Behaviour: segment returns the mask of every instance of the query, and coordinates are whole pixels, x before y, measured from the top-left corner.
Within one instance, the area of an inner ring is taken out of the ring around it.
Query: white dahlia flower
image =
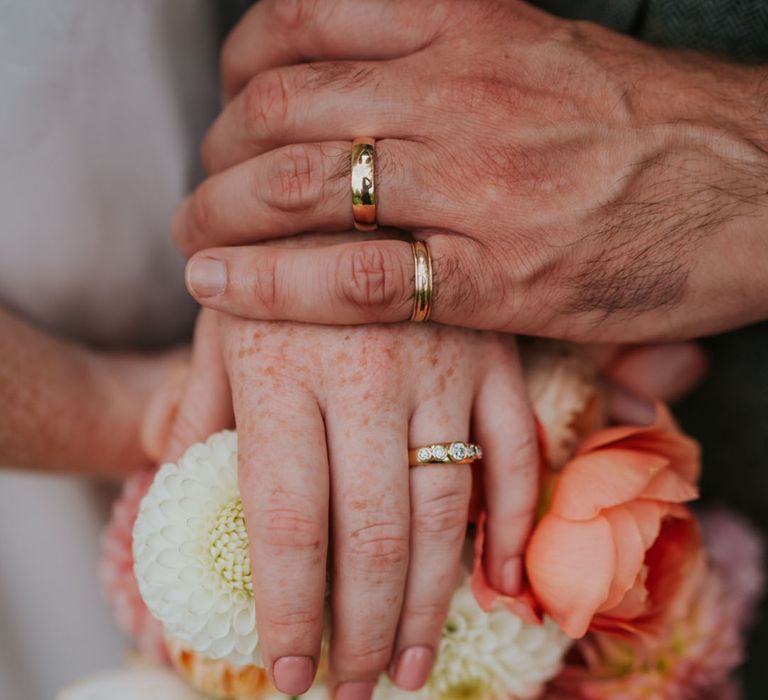
[[[384,678],[379,682],[374,700],[405,700],[411,698],[418,700],[521,700],[540,697],[546,683],[561,671],[562,659],[572,642],[551,619],[547,618],[542,625],[528,624],[502,606],[486,614],[476,603],[468,579],[454,594],[447,620],[444,626],[436,663],[425,687],[418,692],[406,692],[397,688]]]
[[[135,570],[140,590],[149,610],[161,621],[170,637],[207,659],[223,659],[234,666],[261,665],[256,626],[246,532],[237,482],[236,433],[229,431],[212,436],[205,444],[195,445],[186,452],[177,465],[162,466],[142,503],[134,529]],[[468,575],[454,595],[441,640],[437,660],[426,687],[415,693],[403,693],[383,678],[377,689],[377,700],[398,700],[416,696],[416,700],[522,700],[538,696],[546,683],[558,673],[563,655],[572,642],[549,618],[541,625],[528,624],[502,606],[487,614],[481,610],[472,593]]]
[[[166,464],[159,470],[151,487],[142,502],[133,533],[134,568],[141,594],[152,614],[162,622],[167,633],[201,655],[213,659],[224,659],[235,666],[261,665],[255,616],[248,545],[237,480],[237,440],[235,431],[224,431],[213,436],[205,443],[192,446],[176,465]]]

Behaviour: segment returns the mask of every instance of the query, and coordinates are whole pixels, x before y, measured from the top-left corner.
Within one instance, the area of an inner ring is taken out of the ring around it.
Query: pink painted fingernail
[[[315,672],[313,659],[306,656],[286,656],[278,659],[274,664],[272,673],[275,685],[280,692],[290,696],[300,695],[306,692],[312,684]]]
[[[517,595],[520,591],[522,572],[522,564],[520,556],[516,556],[509,559],[503,564],[501,572],[502,584],[502,592],[506,595]]]
[[[371,700],[374,688],[374,683],[370,682],[347,682],[341,684],[337,689],[335,695],[335,700]]]
[[[203,298],[217,296],[223,293],[226,287],[227,279],[227,272],[226,265],[220,260],[207,257],[197,257],[190,260],[187,266],[187,283],[191,291],[196,297]]]
[[[427,681],[434,662],[434,652],[426,646],[415,646],[407,649],[402,652],[397,660],[393,675],[393,680],[397,686],[408,691],[419,690]]]

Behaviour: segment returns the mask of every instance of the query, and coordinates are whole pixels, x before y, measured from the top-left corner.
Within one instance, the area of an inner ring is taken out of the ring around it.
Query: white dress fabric
[[[41,326],[61,334],[110,347],[166,344],[187,335],[195,312],[183,288],[183,261],[169,242],[169,221],[174,207],[196,179],[198,142],[217,108],[216,59],[218,29],[214,0],[0,0],[0,303]],[[101,598],[97,581],[98,534],[108,510],[97,488],[82,480],[26,474],[0,468],[0,697],[4,700],[50,700],[62,686],[86,674],[120,664],[124,645]]]

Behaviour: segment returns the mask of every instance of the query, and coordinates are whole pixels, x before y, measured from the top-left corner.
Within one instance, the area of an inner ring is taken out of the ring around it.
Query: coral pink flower
[[[100,579],[105,595],[113,610],[117,623],[121,630],[134,639],[140,652],[151,659],[164,663],[169,661],[162,625],[149,612],[140,594],[133,568],[132,539],[133,525],[138,513],[140,502],[152,483],[156,469],[145,469],[126,478],[120,498],[113,505],[111,517],[101,536],[102,553],[99,570]]]
[[[738,697],[737,687],[729,683],[729,676],[742,660],[743,654],[741,631],[734,613],[737,602],[729,593],[719,573],[713,568],[707,568],[702,557],[702,565],[689,574],[685,584],[686,592],[677,602],[663,629],[655,639],[646,638],[642,648],[612,634],[594,633],[580,642],[577,648],[581,658],[578,662],[571,663],[556,681],[557,685],[572,691],[574,696],[586,700],[693,700],[713,698]]]
[[[695,442],[680,433],[667,411],[659,405],[657,421],[653,426],[608,428],[595,433],[584,441],[573,459],[543,487],[543,514],[534,528],[526,553],[527,588],[517,600],[501,599],[519,615],[526,608],[529,614],[545,613],[555,619],[568,635],[579,639],[591,628],[617,632],[655,634],[701,552],[700,534],[689,510],[681,504],[697,497],[696,483],[699,473],[699,449]],[[489,584],[482,567],[483,523],[479,523],[473,589],[483,609],[489,609],[500,596]]]
[[[654,638],[645,638],[643,646],[632,645],[614,635],[594,632],[578,643],[567,667],[556,681],[552,697],[588,700],[641,700],[662,698],[666,700],[740,700],[741,688],[731,675],[743,658],[745,629],[750,624],[764,586],[764,543],[759,533],[738,515],[721,510],[702,514],[701,522],[707,551],[701,555],[682,583],[660,633]]]
[[[526,569],[533,592],[545,610],[574,639],[583,636],[590,627],[604,629],[653,629],[658,617],[671,602],[702,543],[689,511],[680,505],[697,497],[699,446],[679,432],[666,410],[659,406],[657,423],[649,427],[604,429],[587,438],[557,479],[550,506],[533,531],[526,555]]]

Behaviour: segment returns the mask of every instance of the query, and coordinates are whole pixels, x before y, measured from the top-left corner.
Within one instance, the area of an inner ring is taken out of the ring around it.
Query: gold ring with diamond
[[[364,231],[373,231],[377,229],[376,214],[375,171],[375,139],[368,137],[358,137],[352,142],[351,163],[351,174],[352,204],[354,225],[357,230]]]
[[[443,464],[469,464],[482,458],[482,449],[477,444],[458,442],[438,443],[409,449],[408,455],[410,467]]]
[[[427,244],[422,241],[415,241],[411,243],[414,262],[414,285],[415,285],[413,306],[410,320],[416,322],[423,322],[428,320],[432,309],[433,283],[431,260]]]

